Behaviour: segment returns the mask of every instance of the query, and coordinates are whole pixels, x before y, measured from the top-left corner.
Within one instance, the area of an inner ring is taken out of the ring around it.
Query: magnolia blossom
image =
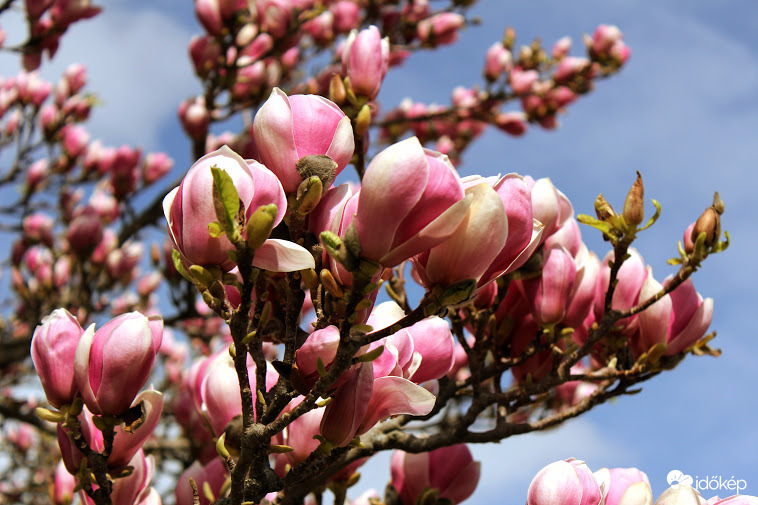
[[[527,505],[597,505],[601,502],[602,494],[599,486],[591,471],[584,462],[571,458],[565,461],[558,461],[550,464],[539,471],[530,484],[527,495]]]
[[[399,492],[403,505],[414,505],[427,488],[438,490],[438,498],[449,499],[454,505],[463,502],[475,491],[480,475],[480,463],[473,460],[471,453],[464,443],[417,454],[413,454],[397,451],[393,452],[391,459],[392,486]]]
[[[297,161],[308,155],[325,155],[331,158],[337,165],[334,177],[342,171],[352,158],[354,149],[354,140],[350,120],[336,104],[322,97],[314,95],[294,95],[289,97],[278,88],[274,88],[269,98],[258,111],[254,120],[253,131],[260,161],[278,177],[286,193],[290,194],[296,192],[303,179],[297,168]]]
[[[141,424],[128,432],[122,424],[116,427],[112,446],[107,462],[109,468],[120,468],[126,466],[151,435],[160,420],[164,401],[163,395],[159,392],[154,390],[146,390],[139,394],[132,403],[130,407],[139,407],[143,413]],[[72,440],[69,431],[59,424],[57,429],[58,441],[63,461],[66,467],[70,472],[75,474],[79,469],[83,456]],[[93,423],[93,415],[85,406],[79,417],[82,433],[89,446],[97,452],[103,452],[105,448],[103,434]]]
[[[604,468],[593,473],[596,479],[600,484],[603,491],[605,505],[653,505],[653,497],[648,478],[645,473],[635,468],[618,468],[610,469]]]
[[[442,377],[452,368],[454,356],[453,337],[446,322],[435,315],[376,342],[358,352],[359,355],[372,352],[381,346],[383,350],[379,356],[371,362],[362,362],[350,368],[336,383],[333,401],[326,407],[321,424],[321,433],[328,440],[338,446],[347,445],[355,436],[364,433],[380,420],[398,414],[424,415],[433,408],[435,396],[418,384]],[[327,370],[336,356],[339,345],[339,333],[336,327],[332,326],[312,333],[296,354],[296,364],[293,371],[293,384],[304,394],[318,381],[319,360]],[[386,302],[374,308],[367,324],[377,328],[389,326],[402,317],[403,311],[395,302]]]
[[[260,207],[272,204],[276,205],[275,226],[282,220],[286,211],[286,197],[279,181],[273,173],[258,162],[253,161],[247,162],[227,147],[223,147],[202,157],[192,166],[179,187],[175,188],[164,198],[163,205],[171,239],[186,264],[217,265],[226,270],[230,270],[236,265],[230,259],[228,253],[235,249],[225,234],[215,237],[211,236],[207,226],[217,220],[213,197],[213,180],[211,167],[216,167],[224,171],[231,177],[243,206],[246,220]],[[277,239],[268,239],[256,252],[252,265],[268,270],[280,272],[314,267],[313,258],[305,249],[291,242]]]
[[[156,502],[157,492],[150,485],[155,469],[155,464],[152,456],[145,456],[141,449],[129,462],[129,466],[133,467],[133,471],[127,476],[115,480],[110,497],[113,505],[151,505],[160,503],[159,498]],[[80,493],[83,503],[90,505],[94,505],[94,501],[82,491]]]
[[[39,376],[46,396],[51,405],[57,408],[72,402],[77,392],[77,388],[74,379],[74,369],[72,365],[78,344],[84,332],[75,317],[64,309],[58,309],[42,320],[42,324],[36,328],[32,338],[31,349],[32,360]]]
[[[184,471],[178,480],[175,490],[176,505],[193,505],[193,491],[190,485],[189,479],[193,477],[199,489],[203,489],[207,486],[215,497],[219,496],[222,487],[227,478],[228,474],[224,461],[220,457],[216,457],[204,466],[197,461]],[[212,502],[202,491],[199,495],[200,505],[208,505]]]
[[[356,95],[362,95],[372,100],[377,96],[389,64],[390,43],[388,37],[382,38],[378,28],[373,25],[361,31],[353,30],[345,43],[342,53],[342,72],[350,81],[350,87]]]
[[[638,354],[645,352],[654,345],[660,343],[666,345],[665,355],[674,355],[682,352],[700,339],[710,325],[713,313],[713,299],[709,298],[704,300],[696,291],[690,278],[638,315],[639,329],[639,337],[635,346]],[[639,300],[643,303],[665,287],[653,278],[652,269],[648,266],[648,273],[639,295]],[[664,284],[668,283],[671,279],[667,279]]]
[[[440,244],[414,257],[415,272],[423,285],[429,288],[435,285],[450,285],[466,279],[473,279],[481,287],[524,264],[539,244],[543,225],[533,219],[528,187],[519,175],[510,174],[502,178],[485,179],[478,176],[470,177],[463,180],[467,197],[471,198],[471,203],[463,220],[452,234]]]
[[[640,292],[648,274],[644,260],[636,249],[630,247],[628,251],[629,256],[620,267],[617,277],[618,281],[613,294],[611,307],[615,310],[626,311],[636,305],[640,299]],[[596,320],[600,320],[604,312],[604,298],[610,282],[610,262],[614,257],[613,251],[609,251],[603,261],[597,280],[594,311]],[[633,332],[637,327],[637,315],[622,321],[626,332]]]
[[[162,339],[163,321],[160,316],[146,317],[136,311],[114,318],[96,331],[94,323],[85,331],[78,344],[74,358],[74,379],[84,402],[94,414],[120,415],[130,407],[135,397],[150,376],[151,370]]]
[[[392,267],[413,256],[442,242],[454,232],[466,216],[472,197],[464,198],[464,190],[454,168],[446,156],[423,148],[417,138],[413,137],[390,146],[375,156],[366,169],[360,191],[357,195],[357,208],[354,221],[360,242],[361,256],[377,262],[385,267]]]
[[[242,413],[242,409],[240,401],[240,390],[238,376],[227,346],[225,350],[212,359],[205,368],[200,386],[200,399],[204,413],[208,418],[216,436],[220,435],[231,420]],[[265,389],[267,390],[275,384],[279,375],[272,369],[267,369]],[[255,391],[256,368],[251,359],[248,365],[248,376],[251,383],[251,390]]]

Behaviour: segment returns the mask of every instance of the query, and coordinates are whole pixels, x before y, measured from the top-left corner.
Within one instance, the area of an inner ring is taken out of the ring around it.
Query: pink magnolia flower
[[[527,505],[597,505],[601,502],[602,496],[599,486],[592,473],[584,462],[572,458],[565,461],[558,461],[550,464],[539,471],[532,481],[528,490]]]
[[[572,293],[576,276],[576,267],[573,259],[568,251],[560,246],[554,246],[543,251],[543,261],[541,275],[537,278],[524,280],[522,284],[526,297],[530,302],[532,309],[532,313],[539,324],[544,325],[556,324],[562,321],[567,312],[570,294]]]
[[[74,494],[74,490],[76,483],[75,477],[69,473],[64,464],[63,460],[61,460],[56,467],[54,476],[53,485],[50,490],[50,496],[51,502],[55,505],[68,505],[72,502]]]
[[[568,305],[562,322],[565,326],[575,328],[579,327],[583,322],[587,316],[593,309],[595,301],[595,292],[597,281],[601,266],[600,261],[594,253],[589,251],[586,246],[582,243],[579,251],[574,259],[576,266],[576,274]]]
[[[422,453],[414,454],[397,451],[393,452],[391,459],[391,466],[392,484],[400,495],[403,505],[415,505],[418,499],[427,488],[438,490],[438,497],[450,500],[454,505],[466,500],[475,490],[480,477],[480,463],[474,460],[466,444],[459,444]]]
[[[485,68],[484,72],[487,79],[493,81],[497,80],[502,73],[511,71],[513,64],[513,58],[511,53],[508,49],[504,47],[501,41],[497,41],[491,46],[486,53]]]
[[[257,0],[254,5],[257,10],[258,20],[262,30],[268,32],[275,38],[280,38],[284,36],[287,31],[292,13],[293,6],[289,0]]]
[[[531,92],[535,84],[539,78],[539,74],[534,70],[522,70],[521,67],[516,67],[511,72],[509,76],[509,82],[514,93],[518,95],[526,94]]]
[[[639,338],[635,346],[638,353],[645,352],[658,342],[666,345],[665,355],[672,355],[680,353],[695,343],[704,335],[711,323],[713,312],[713,299],[709,298],[704,300],[696,291],[690,278],[666,295],[647,309],[638,314],[639,330]],[[662,285],[653,278],[652,269],[648,266],[648,273],[639,295],[639,301],[643,302],[662,290],[668,279]]]
[[[65,70],[63,75],[63,79],[66,83],[66,86],[69,94],[75,94],[82,90],[86,84],[87,78],[87,74],[86,67],[80,63],[75,63],[68,66]]]
[[[151,435],[160,420],[164,401],[163,395],[159,392],[154,390],[147,390],[140,393],[132,402],[131,407],[140,407],[144,413],[141,425],[131,431],[126,431],[122,425],[116,427],[113,444],[107,462],[109,468],[120,468],[126,466]],[[68,430],[58,425],[58,441],[64,463],[69,472],[76,473],[80,466],[83,455],[75,446],[69,434]],[[93,415],[85,406],[79,418],[83,435],[90,447],[97,452],[103,452],[105,448],[102,432],[93,423]]]
[[[355,94],[365,96],[371,101],[376,97],[388,68],[390,48],[388,37],[382,38],[379,29],[375,26],[371,26],[359,32],[353,29],[345,43],[342,53],[342,74],[350,79],[350,86]]]
[[[94,323],[85,331],[76,349],[74,360],[74,379],[85,403],[92,413],[115,415],[121,414],[129,408],[138,392],[149,378],[162,338],[163,322],[160,316],[146,317],[136,311],[114,318],[96,331]]]
[[[169,173],[174,163],[172,159],[166,154],[162,152],[156,153],[149,153],[145,158],[142,170],[142,178],[145,184],[151,184],[168,173]]]
[[[433,408],[435,396],[418,384],[442,377],[452,368],[454,357],[454,347],[453,338],[447,323],[438,317],[430,317],[372,344],[357,354],[362,354],[383,346],[382,354],[371,363],[360,363],[349,370],[335,385],[334,399],[326,408],[321,424],[322,435],[331,442],[340,446],[346,445],[357,435],[363,434],[381,419],[400,414],[424,415]],[[336,355],[339,344],[339,334],[336,327],[331,326],[312,333],[296,354],[296,364],[292,382],[305,394],[318,380],[318,360],[328,370]],[[374,308],[367,324],[378,329],[392,325],[404,315],[401,308],[393,302],[386,302]]]
[[[495,126],[506,133],[515,136],[520,136],[524,134],[528,127],[526,121],[526,115],[522,112],[511,111],[497,114],[495,121]]]
[[[455,170],[446,156],[423,148],[417,138],[413,137],[390,146],[375,156],[367,168],[357,197],[357,208],[355,222],[361,248],[361,256],[379,263],[386,268],[395,266],[414,255],[441,243],[456,230],[465,217],[472,197],[464,198],[463,188]]]
[[[648,478],[645,473],[635,468],[616,468],[612,469],[602,468],[594,473],[595,478],[602,488],[605,502],[605,505],[653,505],[653,497]]]
[[[179,479],[175,491],[176,505],[193,505],[193,492],[189,482],[190,477],[194,479],[199,489],[204,489],[206,483],[215,497],[219,496],[221,489],[225,482],[228,474],[225,464],[221,458],[216,457],[204,466],[199,461],[195,461],[190,467],[185,470]],[[199,493],[200,505],[209,505],[210,501],[203,492]]]
[[[543,242],[557,231],[568,219],[572,218],[574,213],[572,205],[566,196],[556,188],[548,178],[539,179],[535,181],[529,177],[525,177],[531,190],[531,194],[533,217],[542,223],[544,230],[542,237]]]
[[[565,57],[571,49],[572,44],[572,40],[569,36],[565,36],[557,41],[553,46],[552,50],[552,54],[553,58],[558,59]]]
[[[72,364],[78,344],[84,332],[75,317],[63,308],[56,310],[42,320],[42,324],[36,328],[32,338],[31,347],[31,354],[33,363],[42,383],[47,398],[51,405],[58,408],[66,404],[70,404],[77,392],[77,388],[74,378],[74,368]]]
[[[437,285],[449,285],[464,279],[474,279],[480,288],[501,276],[515,270],[524,264],[539,244],[543,226],[533,219],[528,186],[522,178],[514,173],[498,179],[486,179],[476,176],[466,178],[462,181],[466,187],[466,194],[473,198],[465,218],[452,235],[440,244],[414,257],[414,265],[421,281],[427,288]]]
[[[203,97],[197,97],[193,100],[187,100],[181,103],[178,109],[178,115],[185,131],[192,139],[201,139],[206,136],[210,122],[210,114],[207,108]]]
[[[195,12],[198,19],[209,34],[214,35],[220,35],[223,27],[223,23],[220,6],[218,0],[195,0]]]
[[[269,98],[259,110],[254,119],[253,130],[260,161],[278,177],[286,193],[295,193],[302,180],[296,166],[298,160],[308,155],[327,155],[337,164],[336,175],[349,163],[354,151],[354,140],[349,118],[332,102],[322,97],[314,95],[294,95],[289,97],[278,88],[274,88]]]
[[[79,125],[67,125],[62,129],[63,143],[64,150],[69,157],[75,158],[84,153],[85,150],[90,139],[89,135],[83,127]]]
[[[659,496],[655,502],[656,505],[702,505],[705,501],[700,495],[692,486],[684,484],[680,484],[668,488]],[[741,503],[739,499],[732,502],[727,502],[733,505],[737,505]],[[707,502],[708,504],[719,503],[719,500],[711,500]]]
[[[465,19],[461,14],[450,12],[443,12],[422,20],[417,24],[417,35],[422,42],[438,45],[449,44],[456,41],[459,34],[459,29],[465,24]]]
[[[148,505],[156,503],[154,491],[150,486],[154,471],[155,464],[152,456],[145,456],[142,450],[139,450],[129,462],[129,466],[133,467],[132,473],[127,476],[115,480],[111,494],[111,502],[115,505]],[[88,505],[94,505],[94,501],[82,491],[80,495],[83,502]]]
[[[216,436],[220,435],[231,420],[242,413],[240,398],[239,380],[232,359],[229,354],[227,345],[226,351],[218,354],[207,366],[204,371],[200,388],[200,398],[202,402],[202,409],[207,415]],[[266,382],[265,386],[266,391],[275,384],[279,375],[272,369],[268,369],[266,375]],[[255,365],[250,361],[248,365],[248,373],[252,391],[256,390],[255,380],[256,374]]]
[[[493,188],[489,184],[483,183],[466,189],[466,195],[472,198],[467,215],[452,235],[440,244],[414,258],[414,264],[424,285],[429,289],[434,285],[448,286],[465,279],[479,280],[506,244],[508,233],[508,222],[503,202]]]
[[[592,38],[593,45],[592,46],[593,50],[598,53],[604,53],[610,50],[612,46],[623,38],[623,35],[620,29],[614,25],[599,25],[594,32]]]
[[[351,0],[339,0],[336,2],[331,4],[329,7],[334,16],[334,30],[338,33],[348,33],[359,25],[360,6],[358,3]]]
[[[570,80],[585,70],[590,66],[590,62],[587,58],[567,56],[562,59],[558,65],[554,75],[554,80],[558,83],[564,83]]]
[[[234,248],[226,236],[212,237],[208,230],[208,224],[217,220],[213,199],[213,179],[210,167],[215,166],[227,172],[233,181],[243,205],[246,219],[261,206],[274,203],[277,208],[276,225],[282,220],[286,211],[286,198],[280,183],[274,174],[261,164],[254,161],[247,162],[227,147],[218,150],[203,156],[192,166],[179,187],[170,192],[163,201],[164,211],[173,243],[186,264],[217,265],[228,271],[236,265],[229,259],[228,252]],[[268,239],[256,252],[253,263],[257,267],[276,272],[297,270],[314,267],[312,256],[303,248],[291,242],[277,239]]]

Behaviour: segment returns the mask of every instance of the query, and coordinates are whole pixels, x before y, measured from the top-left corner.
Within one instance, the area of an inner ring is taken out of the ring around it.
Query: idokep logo
[[[693,486],[693,478],[689,475],[685,474],[679,470],[671,470],[667,475],[667,480],[668,484],[672,487],[678,487],[678,485],[688,485]]]
[[[687,485],[691,486],[699,492],[711,492],[735,494],[740,494],[747,486],[746,480],[737,478],[734,475],[727,478],[720,476],[710,476],[706,475],[703,479],[696,475],[693,480],[692,476],[685,474],[679,470],[672,470],[667,475],[667,481],[670,486],[675,488],[681,485]]]

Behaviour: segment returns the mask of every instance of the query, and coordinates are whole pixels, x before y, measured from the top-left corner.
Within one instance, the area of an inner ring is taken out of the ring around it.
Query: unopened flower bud
[[[596,214],[598,218],[603,221],[608,222],[617,216],[616,212],[613,209],[609,202],[607,202],[602,194],[599,194],[594,203]]]
[[[322,197],[324,185],[318,176],[311,176],[311,177],[303,181],[299,187],[297,193],[297,201],[298,203],[297,212],[302,215],[310,213],[318,204]]]
[[[367,103],[361,109],[358,115],[356,120],[355,131],[357,136],[362,137],[365,135],[368,130],[371,123],[371,111]]]
[[[622,213],[624,219],[629,226],[636,226],[641,224],[644,218],[644,188],[641,176],[639,172],[637,172],[637,178],[627,195]]]
[[[275,204],[262,205],[257,209],[253,213],[247,224],[247,231],[246,233],[248,246],[252,249],[259,249],[269,237],[277,218],[278,209]]]
[[[338,168],[338,164],[333,159],[326,155],[307,155],[298,160],[296,166],[299,173],[302,179],[306,180],[314,176],[318,177],[322,182],[323,187],[329,187],[334,179]]]
[[[321,282],[325,289],[334,296],[338,298],[343,298],[344,294],[341,288],[330,271],[326,269],[323,269],[320,274]]]
[[[346,99],[346,92],[343,80],[340,74],[333,74],[329,84],[329,99],[335,103],[339,105],[343,104]]]
[[[320,234],[321,240],[328,254],[350,271],[354,271],[358,265],[358,258],[352,255],[340,237],[330,231],[325,231]]]
[[[705,209],[705,210],[697,220],[693,229],[691,237],[693,242],[696,242],[701,233],[705,233],[705,239],[704,243],[706,247],[712,246],[718,239],[720,235],[720,215],[713,206],[712,206]]]

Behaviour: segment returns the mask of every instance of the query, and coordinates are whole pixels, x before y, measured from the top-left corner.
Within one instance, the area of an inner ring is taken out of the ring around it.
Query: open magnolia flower
[[[228,147],[224,146],[219,149],[202,157],[191,167],[180,186],[171,191],[164,199],[163,205],[171,239],[186,265],[217,266],[226,271],[234,269],[235,264],[228,255],[235,249],[225,234],[214,236],[209,232],[209,225],[218,221],[214,204],[213,189],[214,185],[211,167],[216,167],[224,171],[231,177],[240,199],[246,222],[260,206],[276,205],[275,227],[281,221],[287,209],[285,193],[276,175],[255,160],[246,161]],[[267,239],[256,251],[252,265],[269,271],[284,272],[314,267],[313,257],[305,249],[289,241],[278,239]]]

